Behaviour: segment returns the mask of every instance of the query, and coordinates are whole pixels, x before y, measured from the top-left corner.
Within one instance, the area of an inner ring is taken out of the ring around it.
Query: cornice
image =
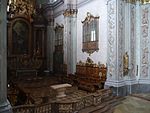
[[[97,0],[79,0],[77,4],[77,9],[87,4]],[[56,17],[63,14],[64,13],[64,9],[61,9],[60,11],[59,10],[57,14],[55,12],[54,17]],[[61,5],[64,5],[64,2]],[[60,5],[59,6],[60,6]]]
[[[97,1],[95,0],[79,0],[78,5],[77,3],[77,8],[79,8],[85,5],[94,1]]]
[[[64,3],[64,1],[63,0],[59,0],[57,1],[52,4],[48,3],[42,4],[42,6],[44,9],[45,10],[53,10],[61,5],[65,4]]]

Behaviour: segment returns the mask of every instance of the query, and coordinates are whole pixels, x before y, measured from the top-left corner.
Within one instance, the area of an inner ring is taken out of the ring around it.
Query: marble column
[[[53,72],[53,59],[54,45],[55,41],[54,43],[55,36],[54,25],[54,19],[50,19],[52,20],[47,23],[49,23],[47,27],[47,62],[48,70],[51,72]]]
[[[0,109],[0,113],[12,113],[11,105],[10,104],[7,99],[7,37],[6,33],[7,35],[6,29],[7,31],[7,19],[6,21],[7,17],[6,19],[7,11],[6,13],[7,9],[7,2],[6,0],[2,0],[2,1],[0,0]]]
[[[64,61],[67,65],[67,74],[74,74],[76,72],[76,68],[77,54],[77,46],[76,48],[77,42],[77,0],[65,0],[64,5],[65,3],[64,8],[65,9],[64,14],[65,20],[64,27],[65,25],[64,29],[65,33],[64,34]]]

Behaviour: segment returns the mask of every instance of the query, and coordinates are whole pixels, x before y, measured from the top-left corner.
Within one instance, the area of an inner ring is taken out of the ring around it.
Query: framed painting
[[[30,55],[31,43],[30,45],[31,39],[31,27],[28,21],[22,18],[18,18],[14,19],[11,23],[9,30],[8,37],[8,51],[10,56]]]

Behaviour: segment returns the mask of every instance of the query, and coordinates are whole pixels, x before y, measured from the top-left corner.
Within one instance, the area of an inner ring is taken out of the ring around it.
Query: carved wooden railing
[[[48,104],[34,105],[25,105],[17,106],[13,107],[13,113],[51,113],[51,103],[46,103]]]
[[[68,99],[61,101],[54,101],[54,102],[36,105],[25,105],[17,106],[13,107],[13,113],[74,113],[80,111],[80,110],[93,105],[98,105],[102,103],[103,102],[105,102],[105,99],[109,98],[112,94],[112,91],[109,89],[103,89],[98,92],[94,93],[90,95],[85,96],[74,100],[68,100]]]

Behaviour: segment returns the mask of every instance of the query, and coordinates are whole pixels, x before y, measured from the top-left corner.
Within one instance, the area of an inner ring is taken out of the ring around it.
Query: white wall
[[[79,7],[78,11],[77,20],[77,62],[81,60],[82,61],[86,61],[86,60],[88,56],[96,63],[99,61],[104,64],[106,64],[107,60],[107,4],[106,6],[107,2],[106,0],[92,0],[94,1],[90,0],[92,1],[88,3]],[[94,16],[98,16],[100,17],[99,22],[99,50],[98,52],[94,52],[90,57],[87,53],[84,52],[83,54],[82,49],[82,25],[81,20],[82,22],[85,18],[88,11],[89,12]]]
[[[107,60],[107,0],[92,0],[88,2],[85,0],[84,1],[82,0],[82,6],[80,2],[77,4],[79,4],[77,18],[77,62],[82,61],[86,61],[86,60],[88,56],[96,63],[100,62],[99,61],[104,64],[106,64]],[[100,17],[99,22],[99,50],[98,52],[94,52],[90,57],[87,53],[84,52],[83,54],[82,49],[82,25],[81,21],[83,21],[87,15],[86,16],[87,12],[89,12],[94,16],[98,16]],[[56,24],[56,23],[65,25],[64,24],[64,18],[63,14],[56,15],[61,12],[62,14],[63,7],[61,6],[62,7],[56,10],[56,8],[54,12],[56,14],[53,14],[58,16],[55,16],[55,26]]]
[[[54,25],[55,28],[57,22],[59,25],[63,24],[64,26],[64,17],[62,13],[61,15],[60,15],[56,17],[55,16]]]

